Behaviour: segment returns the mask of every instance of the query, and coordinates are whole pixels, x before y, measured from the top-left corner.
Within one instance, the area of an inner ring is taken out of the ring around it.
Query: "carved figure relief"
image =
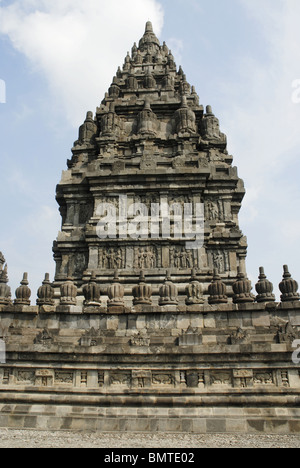
[[[54,341],[53,337],[46,328],[40,333],[38,334],[34,340],[34,344],[40,344],[45,347],[51,347]]]
[[[224,205],[222,201],[220,200],[215,201],[210,199],[209,199],[206,204],[206,210],[205,217],[206,215],[206,220],[211,221],[223,221],[225,217],[224,209]]]
[[[183,269],[190,269],[197,268],[198,266],[198,257],[197,260],[194,256],[194,252],[192,250],[188,250],[183,247],[174,247],[170,249],[170,267],[172,268]]]
[[[99,266],[101,269],[116,270],[124,269],[125,267],[126,259],[125,261],[126,255],[126,250],[123,248],[115,248],[109,247],[111,248],[101,248],[99,251]]]
[[[149,247],[145,247],[135,248],[135,260],[134,265],[135,269],[137,269],[141,270],[159,268],[160,266],[158,260],[157,248],[153,246],[147,246]]]
[[[226,251],[220,250],[216,250],[218,251],[212,251],[210,254],[211,260],[211,264],[214,270],[215,269],[220,274],[230,271],[229,257],[229,253]]]

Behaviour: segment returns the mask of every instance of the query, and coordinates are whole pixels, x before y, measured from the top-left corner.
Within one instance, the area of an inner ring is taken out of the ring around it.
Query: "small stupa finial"
[[[151,21],[147,21],[145,31],[145,33],[153,33],[153,26]]]

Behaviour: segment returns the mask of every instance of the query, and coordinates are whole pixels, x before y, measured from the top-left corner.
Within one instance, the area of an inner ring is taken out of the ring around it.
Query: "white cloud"
[[[299,122],[300,118],[300,104],[293,102],[295,80],[300,79],[300,31],[298,23],[300,15],[300,2],[296,0],[263,0],[240,0],[249,16],[255,20],[264,34],[266,41],[260,45],[267,50],[267,56],[263,62],[261,58],[245,56],[241,59],[236,71],[237,80],[225,90],[232,95],[232,104],[230,114],[226,118],[229,135],[234,135],[234,152],[242,150],[244,157],[240,162],[239,168],[257,180],[265,179],[267,175],[277,173],[299,155],[293,152],[300,144]]]
[[[71,123],[77,127],[84,118],[87,110],[94,110],[103,98],[116,71],[116,65],[122,65],[127,51],[132,47],[134,41],[144,33],[145,22],[150,19],[158,36],[161,31],[163,22],[163,12],[159,3],[155,0],[114,0],[110,2],[102,0],[26,0],[15,0],[11,5],[0,7],[0,33],[7,35],[16,49],[25,55],[35,69],[44,74],[52,91],[55,104],[63,110]]]
[[[300,105],[295,98],[295,83],[300,77],[300,4],[299,0],[238,0],[244,9],[249,21],[260,40],[257,48],[253,48],[253,54],[249,55],[251,47],[236,59],[231,82],[221,84],[226,106],[222,119],[226,124],[230,151],[234,156],[234,163],[239,167],[239,174],[245,181],[246,195],[240,217],[241,226],[248,238],[249,247],[248,264],[248,273],[254,277],[260,263],[265,265],[275,285],[279,283],[281,274],[280,270],[283,263],[289,263],[296,279],[300,277],[299,260],[300,262],[298,219],[300,192],[297,182],[297,170],[299,177],[300,128]]]

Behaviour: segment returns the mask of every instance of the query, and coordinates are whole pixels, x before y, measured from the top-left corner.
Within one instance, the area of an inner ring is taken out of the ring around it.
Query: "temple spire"
[[[160,42],[153,30],[153,26],[151,22],[152,21],[148,21],[145,28],[145,32],[142,38],[139,43],[139,48],[142,52],[146,51],[149,53],[153,53],[160,49]]]

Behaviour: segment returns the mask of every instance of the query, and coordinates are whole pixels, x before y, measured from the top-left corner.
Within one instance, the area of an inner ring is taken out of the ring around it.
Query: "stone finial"
[[[159,304],[160,306],[173,305],[178,305],[179,301],[178,300],[178,290],[177,286],[173,283],[169,272],[167,270],[167,274],[164,283],[164,285],[160,287],[159,293],[160,297]]]
[[[143,57],[140,51],[141,50],[137,50],[137,52],[135,58],[135,63],[138,64],[138,65],[143,63]]]
[[[163,78],[162,82],[163,88],[166,91],[174,91],[174,79],[170,72],[168,70]]]
[[[134,59],[136,56],[138,50],[136,42],[134,42],[134,45],[133,45],[131,53],[132,53],[132,58]]]
[[[158,121],[157,117],[153,111],[151,109],[151,104],[149,99],[145,100],[144,108],[140,113],[138,117],[138,134],[143,136],[147,136],[151,137],[156,135],[158,128]]]
[[[120,280],[119,275],[117,270],[116,269],[114,276],[113,284],[108,288],[108,295],[109,299],[108,303],[109,307],[115,307],[124,306],[124,299],[125,291],[124,286],[120,284]]]
[[[251,282],[241,270],[239,267],[238,270],[237,280],[233,285],[234,296],[233,297],[233,302],[237,304],[240,303],[253,303],[255,300],[255,296],[251,293],[252,287],[252,286]]]
[[[132,293],[134,298],[133,300],[133,304],[136,305],[151,305],[152,303],[152,290],[151,286],[146,283],[145,276],[143,271],[142,270],[140,276],[139,280],[139,284],[133,288]]]
[[[3,256],[2,252],[0,252],[0,271],[2,271],[3,267],[4,266],[6,261],[4,255]]]
[[[119,86],[115,83],[112,83],[112,84],[109,89],[109,97],[114,98],[112,99],[117,99],[119,96],[121,91]]]
[[[260,303],[267,302],[275,302],[276,299],[274,294],[273,293],[273,284],[268,280],[263,267],[260,267],[259,272],[260,270],[259,280],[255,287],[258,294],[256,298],[256,301]]]
[[[146,33],[153,33],[153,26],[151,21],[149,21],[146,23],[145,32]]]
[[[43,282],[41,287],[38,290],[37,294],[38,298],[37,301],[37,305],[41,306],[46,305],[53,306],[54,304],[54,289],[51,284],[50,280],[50,276],[49,273],[45,273],[45,278]]]
[[[149,68],[146,74],[144,81],[144,87],[147,89],[152,89],[156,88],[156,81],[150,69],[151,68]]]
[[[184,73],[182,76],[182,80],[180,86],[181,95],[184,96],[190,95],[191,93],[191,87],[189,83],[187,81],[186,76]]]
[[[208,290],[209,296],[208,300],[209,304],[213,305],[214,304],[223,304],[228,303],[228,299],[227,295],[226,286],[222,281],[217,269],[215,269],[213,279],[211,284],[209,285]]]
[[[127,53],[124,64],[123,69],[125,71],[126,71],[130,70],[131,64],[131,60],[129,52],[127,52]]]
[[[97,278],[95,272],[93,272],[89,283],[83,286],[83,294],[85,298],[84,305],[87,306],[92,306],[96,307],[101,305],[101,289],[99,284],[97,284]]]
[[[24,273],[23,278],[23,279],[20,284],[22,285],[16,290],[16,298],[14,302],[15,305],[25,305],[29,306],[30,304],[31,291],[28,286],[29,285],[28,278],[28,273]]]
[[[77,288],[72,280],[73,279],[69,276],[64,284],[61,285],[60,290],[61,294],[60,303],[62,305],[76,305],[77,303],[77,293],[78,289]]]
[[[11,289],[8,285],[8,283],[7,264],[6,264],[0,275],[0,305],[6,305],[10,304],[11,300]]]
[[[145,28],[145,32],[143,36],[139,42],[139,49],[143,52],[148,50],[151,49],[154,51],[160,48],[160,42],[158,38],[156,36],[153,29],[152,22],[148,21]]]
[[[128,78],[126,80],[126,86],[128,90],[133,90],[133,91],[138,89],[138,81],[134,74],[130,73],[128,76]]]
[[[165,55],[168,55],[169,54],[169,50],[168,46],[167,46],[165,41],[163,42],[162,51],[163,51]]]
[[[186,304],[189,305],[203,304],[204,303],[203,292],[203,288],[202,284],[198,281],[197,276],[196,270],[194,268],[192,271],[192,275],[190,284],[186,287],[186,296],[187,294]]]
[[[196,118],[195,114],[191,108],[190,109],[188,105],[186,96],[182,96],[182,104],[180,108],[176,111],[175,116],[176,126],[176,130],[178,134],[183,133],[196,133]]]
[[[222,143],[227,143],[227,139],[225,134],[221,133],[219,120],[213,113],[212,107],[209,104],[206,108],[206,113],[203,118],[200,125],[202,138],[208,141],[219,141]]]
[[[284,265],[284,270],[283,279],[281,283],[279,284],[279,288],[282,294],[281,297],[281,301],[283,302],[294,301],[298,301],[300,300],[300,296],[298,292],[298,283],[292,277],[289,271],[288,265]]]
[[[171,70],[177,69],[176,68],[176,66],[173,54],[172,53],[170,49],[168,57],[168,65],[170,69]]]
[[[109,111],[102,116],[101,123],[102,124],[101,131],[101,137],[108,137],[117,136],[119,132],[119,119],[116,113],[115,112],[115,103],[111,102],[109,107]]]
[[[79,131],[79,137],[77,142],[75,142],[75,146],[89,145],[92,144],[95,137],[97,135],[98,129],[96,122],[94,121],[93,112],[89,111],[88,110],[84,123],[80,126]]]

